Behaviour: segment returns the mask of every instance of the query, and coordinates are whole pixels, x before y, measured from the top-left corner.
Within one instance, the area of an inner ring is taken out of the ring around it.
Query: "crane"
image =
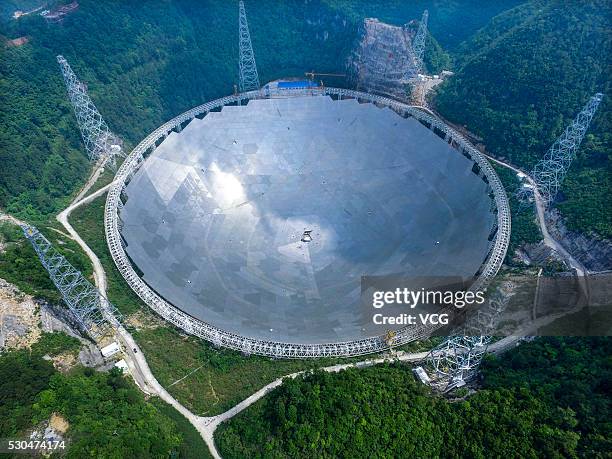
[[[327,73],[318,73],[313,71],[309,72],[305,72],[305,76],[309,77],[310,81],[314,80],[315,76],[323,76],[342,77],[346,77],[346,75],[345,74]]]

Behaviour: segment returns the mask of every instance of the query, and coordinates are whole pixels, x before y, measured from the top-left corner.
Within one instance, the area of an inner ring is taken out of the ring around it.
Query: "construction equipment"
[[[395,341],[396,335],[397,335],[395,331],[389,330],[388,330],[385,335],[385,337],[384,339],[386,343],[389,347],[392,347]]]
[[[310,72],[305,72],[305,76],[307,76],[311,81],[314,80],[315,76],[322,76],[341,77],[346,77],[346,75],[345,74],[327,73],[322,73],[314,72],[314,70]]]

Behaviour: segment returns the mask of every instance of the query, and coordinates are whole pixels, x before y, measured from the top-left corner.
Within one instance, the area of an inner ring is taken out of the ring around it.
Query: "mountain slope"
[[[531,2],[501,14],[458,50],[456,75],[441,87],[435,99],[436,110],[451,121],[464,125],[475,134],[482,137],[488,151],[528,169],[540,158],[595,92],[607,94],[594,120],[560,193],[558,206],[564,214],[571,229],[587,232],[593,231],[607,238],[612,237],[612,212],[609,196],[612,191],[610,122],[611,116],[609,69],[611,51],[609,30],[612,13],[610,3],[604,0],[585,2],[563,2],[559,1]]]

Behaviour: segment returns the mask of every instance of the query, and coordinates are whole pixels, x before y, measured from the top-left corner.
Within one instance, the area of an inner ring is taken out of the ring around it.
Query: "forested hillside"
[[[181,458],[204,458],[209,457],[205,444],[195,429],[180,414],[157,398],[147,400],[134,384],[115,369],[109,372],[100,372],[93,369],[77,366],[66,372],[57,371],[50,359],[59,355],[77,354],[81,345],[78,339],[57,332],[44,334],[31,348],[0,354],[0,435],[4,438],[27,438],[25,433],[34,426],[44,429],[45,423],[54,414],[62,416],[70,426],[70,437],[64,457],[79,459],[86,457],[115,458],[125,457],[138,458],[164,457]]]
[[[611,48],[610,33],[611,3],[605,0],[570,2],[548,1],[531,1],[496,17],[472,38],[460,46],[456,54],[456,74],[440,90],[434,102],[439,112],[452,121],[465,126],[475,134],[482,137],[488,151],[528,169],[541,157],[594,93],[602,92],[606,95],[563,186],[558,205],[572,229],[585,232],[594,231],[608,238],[612,237],[612,205],[609,197],[612,192],[612,161],[610,83],[609,77]]]
[[[132,2],[79,0],[80,7],[60,24],[48,24],[37,14],[0,23],[0,35],[11,39],[26,35],[30,41],[19,47],[1,47],[0,77],[0,207],[24,218],[37,220],[57,210],[86,176],[88,169],[78,131],[65,91],[55,56],[63,53],[81,79],[87,83],[90,94],[111,128],[132,145],[165,120],[197,104],[232,92],[237,79],[237,3],[222,0],[200,1],[193,0],[148,2],[146,8],[135,7]],[[429,8],[431,29],[443,46],[454,47],[505,8],[516,5],[519,0],[506,0],[484,8],[475,0],[466,2],[404,1],[349,2],[342,0],[297,0],[282,2],[263,0],[246,4],[261,82],[288,76],[300,76],[306,71],[343,72],[346,56],[354,43],[359,25],[365,16],[374,16],[398,24],[420,18],[423,8]],[[426,61],[433,65],[440,62],[437,43],[430,37]],[[12,0],[12,7],[30,8],[33,2]],[[341,86],[343,80],[330,82]]]
[[[333,457],[377,457],[382,450],[385,457],[438,457],[442,458],[541,457],[586,457],[601,458],[608,457],[611,445],[609,385],[611,343],[609,339],[543,338],[535,342],[523,345],[499,360],[491,360],[484,368],[484,389],[462,401],[449,402],[446,398],[431,396],[428,389],[416,381],[409,367],[400,364],[348,370],[338,374],[318,373],[286,382],[268,396],[220,427],[216,440],[223,458],[261,457],[290,458]]]
[[[520,4],[526,0],[500,0],[485,2],[478,0],[446,0],[442,1],[422,0],[370,0],[366,1],[344,0],[323,0],[340,14],[345,15],[353,21],[359,21],[366,17],[376,17],[382,21],[398,25],[404,24],[412,19],[420,19],[424,10],[428,9],[429,15],[428,28],[430,32],[445,50],[454,51],[461,43],[487,24],[490,19],[504,11]]]

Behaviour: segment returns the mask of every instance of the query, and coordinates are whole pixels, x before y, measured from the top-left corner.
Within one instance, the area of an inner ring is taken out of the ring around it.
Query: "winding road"
[[[577,260],[556,240],[551,236],[547,228],[545,218],[545,204],[537,188],[535,181],[527,174],[511,164],[502,161],[487,154],[483,153],[489,160],[512,170],[523,175],[524,177],[533,188],[539,227],[543,237],[544,244],[558,253],[566,259],[571,267],[576,270],[578,276],[583,276],[588,272],[584,265]]]
[[[586,289],[586,282],[584,278],[588,271],[584,265],[576,259],[556,240],[551,236],[546,225],[545,214],[546,206],[534,180],[528,173],[509,163],[496,158],[482,151],[481,154],[491,161],[522,175],[533,189],[536,211],[538,219],[538,223],[543,239],[544,244],[562,256],[568,263],[571,268],[575,269],[582,286]],[[442,120],[447,124],[459,132],[465,134],[473,142],[474,136],[462,128],[440,116],[439,114],[424,106],[419,108]]]

